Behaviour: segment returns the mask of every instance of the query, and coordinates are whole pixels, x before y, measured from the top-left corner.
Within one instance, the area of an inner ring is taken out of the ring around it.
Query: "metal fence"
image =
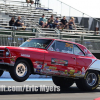
[[[37,32],[39,31],[35,28],[29,28],[32,30],[8,30],[10,29],[6,30],[8,29],[2,30],[0,28],[0,45],[7,46],[18,46],[20,45],[28,39],[31,38],[52,38],[66,40],[71,41],[82,44],[88,48],[88,49],[93,50],[100,50],[100,35],[98,34],[89,33],[85,33],[69,32],[59,32],[61,31],[57,32],[55,30],[55,33],[45,33]]]
[[[18,46],[28,39],[29,38],[36,38],[38,33],[39,33],[38,29],[33,27],[30,27],[26,28],[26,30],[22,30],[18,29],[17,30],[15,29],[11,29],[7,28],[9,29],[5,28],[0,28],[0,45],[7,46]]]

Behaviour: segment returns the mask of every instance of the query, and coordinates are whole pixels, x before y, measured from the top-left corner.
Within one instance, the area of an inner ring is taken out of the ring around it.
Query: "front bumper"
[[[3,65],[14,66],[15,62],[13,61],[12,60],[9,56],[8,58],[4,57],[6,58],[0,58],[0,66]]]

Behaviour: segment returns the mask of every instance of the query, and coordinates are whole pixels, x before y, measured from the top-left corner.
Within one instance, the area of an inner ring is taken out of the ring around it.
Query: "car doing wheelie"
[[[71,86],[75,82],[78,88],[82,90],[95,90],[98,86],[100,82],[100,60],[99,60],[95,57],[92,54],[87,48],[80,44],[68,41],[55,39],[40,38],[37,38],[33,39],[29,39],[23,43],[23,44],[18,47],[8,46],[0,46],[0,76],[2,75],[4,71],[9,71],[9,72],[11,76],[15,81],[22,82],[26,80],[29,76],[29,75],[33,74],[48,75],[52,76],[52,79],[55,85],[59,86],[62,88],[67,88]]]

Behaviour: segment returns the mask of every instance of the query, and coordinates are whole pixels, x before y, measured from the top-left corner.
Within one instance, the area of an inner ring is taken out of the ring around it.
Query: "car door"
[[[47,51],[45,51],[44,69],[44,72],[48,73],[46,74],[50,74],[57,75],[55,74],[60,75],[68,75],[68,73],[72,72],[73,74],[76,64],[76,58],[74,54],[73,53],[73,44],[59,41],[55,41],[52,45],[52,47],[51,45]]]
[[[86,71],[86,70],[93,61],[93,59],[90,59],[90,57],[85,56],[84,52],[76,45],[73,45],[74,49],[74,53],[76,57],[76,65],[77,71],[76,75],[80,75],[84,76]]]

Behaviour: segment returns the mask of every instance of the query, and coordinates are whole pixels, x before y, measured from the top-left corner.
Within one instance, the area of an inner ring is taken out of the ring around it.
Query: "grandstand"
[[[5,3],[4,0],[0,0],[0,45],[17,46],[18,46],[23,42],[27,40],[29,38],[45,37],[52,38],[67,40],[72,41],[83,44],[85,46],[92,52],[95,53],[99,53],[100,49],[100,34],[93,34],[96,33],[93,30],[91,31],[86,28],[82,25],[75,21],[76,23],[77,30],[70,30],[62,29],[64,30],[58,29],[43,28],[38,24],[39,20],[39,18],[43,15],[41,14],[45,14],[45,17],[48,19],[52,14],[55,17],[59,17],[59,21],[62,17],[62,15],[57,13],[52,10],[54,9],[50,9],[40,4],[39,7],[35,7],[34,5],[28,7],[26,2],[19,1],[15,1],[7,0],[6,1]],[[11,17],[15,17],[17,20],[17,16],[21,16],[24,23],[25,23],[26,29],[27,30],[22,30],[22,28],[20,28],[17,30],[13,30],[9,25],[9,19],[10,21]],[[97,32],[99,33],[99,31]]]

